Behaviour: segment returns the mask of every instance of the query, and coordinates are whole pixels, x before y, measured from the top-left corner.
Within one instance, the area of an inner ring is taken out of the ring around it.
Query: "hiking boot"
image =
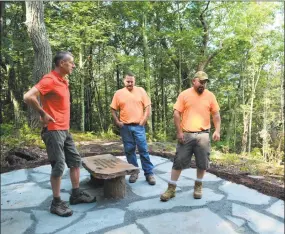
[[[196,199],[201,199],[202,197],[202,182],[196,181],[195,182],[193,197]]]
[[[172,198],[175,197],[176,191],[175,192],[176,188],[176,185],[168,183],[168,189],[160,196],[160,200],[163,201],[167,201]]]
[[[78,195],[71,195],[69,200],[71,205],[74,205],[82,203],[91,203],[96,202],[96,197],[94,196],[92,196],[88,193],[84,191],[80,191]]]
[[[63,201],[56,202],[52,201],[50,208],[50,212],[59,216],[63,217],[67,217],[72,215],[73,213],[73,212],[69,207],[67,203]]]
[[[138,174],[132,174],[129,178],[129,183],[135,183],[138,178]]]
[[[147,176],[146,177],[146,181],[147,181],[149,185],[155,185],[156,183],[156,181],[154,175],[149,175]]]

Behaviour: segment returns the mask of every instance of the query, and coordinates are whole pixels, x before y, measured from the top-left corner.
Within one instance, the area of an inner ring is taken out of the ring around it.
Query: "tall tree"
[[[52,66],[52,54],[51,47],[49,43],[44,21],[44,6],[42,1],[26,1],[26,22],[28,33],[33,45],[34,53],[33,79],[34,83],[38,82],[42,76],[50,71]],[[35,128],[39,126],[39,118],[38,114],[34,110],[30,109],[30,114],[29,119],[30,127]]]

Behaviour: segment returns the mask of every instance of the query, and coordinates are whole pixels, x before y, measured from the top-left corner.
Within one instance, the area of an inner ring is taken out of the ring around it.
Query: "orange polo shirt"
[[[192,87],[180,93],[176,102],[173,108],[178,111],[182,114],[181,127],[183,131],[191,131],[195,132],[209,129],[211,127],[210,118],[210,114],[213,114],[219,111],[220,109],[215,96],[213,93],[206,89],[204,91],[201,95],[198,95],[194,88]]]
[[[144,108],[152,104],[149,97],[144,89],[140,87],[134,86],[132,91],[130,92],[126,87],[119,90],[114,94],[112,102],[110,106],[111,108],[115,110],[120,111],[120,121],[126,124],[135,123],[139,124],[138,123],[142,120],[144,113]]]
[[[68,130],[70,126],[70,94],[68,86],[68,82],[65,78],[60,76],[56,71],[52,71],[44,76],[35,86],[39,91],[41,95],[40,96],[41,101],[43,109],[47,113],[53,118],[54,118],[56,122],[50,122],[48,125],[48,130]]]

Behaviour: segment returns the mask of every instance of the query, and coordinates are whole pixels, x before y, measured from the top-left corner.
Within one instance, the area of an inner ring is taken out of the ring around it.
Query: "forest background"
[[[76,69],[69,77],[71,96],[71,127],[73,131],[85,133],[91,138],[99,135],[103,137],[114,136],[118,132],[112,121],[109,106],[115,91],[123,87],[123,74],[128,71],[135,72],[137,85],[145,88],[152,100],[152,115],[147,127],[149,141],[174,141],[176,136],[173,120],[173,105],[181,91],[191,87],[191,79],[196,71],[203,70],[209,75],[208,89],[215,94],[221,108],[220,112],[222,120],[221,141],[213,144],[214,148],[224,153],[245,155],[247,157],[257,158],[267,162],[277,162],[284,161],[284,2],[215,2],[177,1],[140,2],[107,1],[79,2],[19,2],[0,2],[1,32],[1,49],[0,64],[1,74],[0,87],[1,91],[0,116],[2,142],[10,147],[35,140],[33,133],[39,134],[35,129],[39,128],[38,115],[29,109],[23,101],[23,94],[41,79],[42,75],[48,72],[52,67],[52,58],[56,51],[63,50],[71,51],[75,57]]]

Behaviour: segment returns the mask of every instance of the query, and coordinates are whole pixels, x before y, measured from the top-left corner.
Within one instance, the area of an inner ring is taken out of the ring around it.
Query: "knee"
[[[52,171],[51,175],[54,177],[61,177],[63,174],[65,167],[65,162],[61,161],[52,161],[51,163]]]
[[[135,147],[136,149],[135,145],[130,144],[126,144],[124,148],[126,153],[135,151]]]

